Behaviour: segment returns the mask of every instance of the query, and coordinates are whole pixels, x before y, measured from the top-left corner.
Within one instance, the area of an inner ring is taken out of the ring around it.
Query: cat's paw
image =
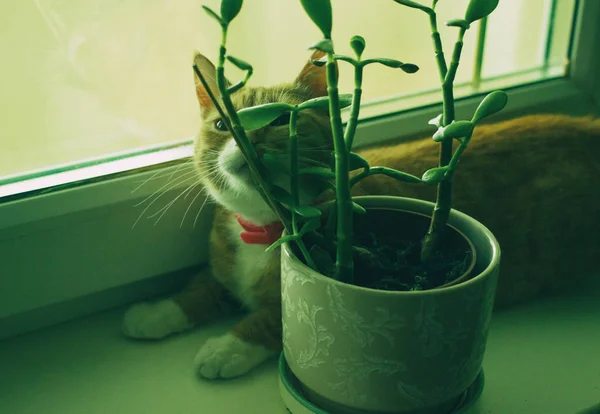
[[[154,303],[141,303],[134,305],[125,313],[122,324],[122,330],[125,335],[133,338],[142,339],[159,339],[171,334],[187,330],[194,326],[189,321],[182,309],[171,299],[167,299]]]
[[[198,352],[194,360],[195,367],[198,374],[207,379],[224,378],[231,378],[241,376],[271,357],[275,355],[274,351],[270,350],[259,344],[252,344],[244,341],[230,332],[225,335],[208,339]]]

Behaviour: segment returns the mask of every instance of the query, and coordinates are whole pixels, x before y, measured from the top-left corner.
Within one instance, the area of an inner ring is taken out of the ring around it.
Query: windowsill
[[[210,336],[222,334],[231,324],[232,320],[163,341],[149,343],[126,340],[119,332],[120,318],[124,310],[120,309],[56,326],[4,341],[0,345],[0,364],[3,374],[0,378],[0,397],[3,412],[36,414],[46,413],[77,414],[84,413],[207,413],[284,414],[286,410],[279,396],[276,362],[272,361],[246,377],[234,380],[211,382],[197,379],[193,373],[191,361],[201,343]],[[573,414],[600,402],[600,354],[596,351],[600,338],[600,277],[588,281],[574,292],[552,300],[545,300],[494,315],[484,366],[486,382],[483,394],[469,414],[540,413]]]

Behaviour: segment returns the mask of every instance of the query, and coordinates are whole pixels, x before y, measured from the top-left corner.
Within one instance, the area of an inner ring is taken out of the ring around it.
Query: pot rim
[[[462,282],[456,283],[449,286],[441,286],[431,289],[419,291],[393,291],[368,288],[339,281],[315,271],[300,261],[292,251],[288,242],[282,243],[282,252],[286,255],[287,259],[302,267],[314,277],[346,289],[353,289],[361,291],[366,294],[371,294],[410,297],[421,295],[437,295],[441,293],[449,293],[478,282],[499,265],[501,253],[499,245],[493,233],[484,225],[470,216],[452,208],[450,212],[450,217],[455,216],[463,220],[469,221],[481,228],[492,247],[492,258],[483,270],[479,273]],[[394,196],[357,196],[352,198],[355,201],[367,200],[380,201],[394,199],[399,199],[413,203],[424,205],[433,210],[434,204],[428,201],[413,198]],[[476,246],[456,225],[451,225],[473,245],[476,254]],[[400,209],[416,214],[424,214],[417,211],[411,211],[409,205]],[[333,202],[329,201],[326,204]]]

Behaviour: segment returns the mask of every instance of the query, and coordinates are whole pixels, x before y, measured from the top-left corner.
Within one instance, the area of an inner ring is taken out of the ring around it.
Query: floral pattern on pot
[[[318,395],[320,401],[326,401],[359,410],[401,413],[441,406],[458,397],[477,377],[483,360],[492,312],[498,273],[497,245],[491,244],[480,249],[483,258],[488,257],[486,267],[476,269],[478,275],[470,280],[452,287],[421,292],[395,292],[367,289],[338,282],[313,271],[298,260],[286,244],[282,249],[282,287],[284,343],[284,354],[290,369],[307,390]],[[474,229],[475,238],[485,234]]]

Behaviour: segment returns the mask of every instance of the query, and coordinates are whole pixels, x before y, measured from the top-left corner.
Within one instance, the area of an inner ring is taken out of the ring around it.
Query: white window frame
[[[167,172],[176,168],[176,160],[192,154],[190,145],[167,150],[160,153],[161,164],[155,161],[156,154],[142,155],[111,163],[93,166],[77,172],[81,177],[92,176],[101,177],[90,181],[85,179],[66,188],[47,191],[14,199],[0,204],[0,339],[156,295],[163,294],[178,288],[188,274],[207,262],[207,237],[211,219],[211,208],[207,206],[200,216],[195,229],[189,224],[181,229],[179,224],[184,211],[175,207],[156,227],[148,219],[132,230],[131,226],[140,212],[134,205],[158,189],[158,185],[151,181],[132,195],[133,190],[144,180],[161,168]],[[597,113],[600,102],[600,82],[596,76],[600,69],[597,50],[600,50],[600,2],[596,0],[580,0],[577,12],[569,77],[508,89],[509,103],[502,117],[513,117],[529,112]],[[427,121],[439,113],[439,104],[360,123],[356,140],[358,146],[427,133]],[[457,104],[457,115],[472,113],[482,97],[478,96],[460,100]],[[113,174],[123,169],[124,162],[129,172],[125,174]]]

